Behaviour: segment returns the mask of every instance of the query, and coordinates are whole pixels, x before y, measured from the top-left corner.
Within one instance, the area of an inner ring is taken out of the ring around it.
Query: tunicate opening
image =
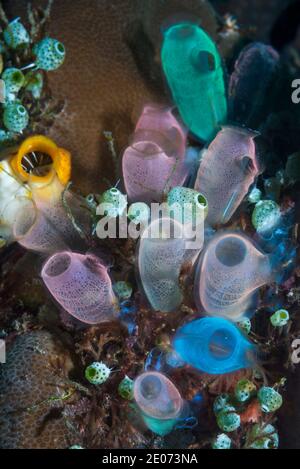
[[[22,84],[24,79],[23,75],[21,71],[18,70],[16,71],[12,74],[12,78],[14,82],[14,83],[21,84]]]
[[[42,177],[46,176],[51,170],[53,161],[50,155],[43,152],[37,151],[31,151],[22,157],[21,164],[23,170],[30,174],[37,176]]]
[[[112,194],[118,194],[119,192],[120,191],[116,188],[111,188],[110,191]]]
[[[141,141],[134,143],[132,146],[133,149],[140,153],[144,153],[145,157],[150,157],[155,156],[161,153],[163,153],[163,151],[157,144],[150,141]]]
[[[241,240],[236,237],[232,236],[224,239],[220,240],[217,244],[215,251],[216,256],[220,263],[228,267],[232,267],[237,265],[241,263],[245,259],[246,253],[246,244]]]
[[[190,23],[186,23],[184,24],[176,25],[171,29],[170,33],[170,37],[171,37],[175,39],[180,39],[184,40],[189,38],[194,35],[196,30],[196,26],[194,24]]]
[[[241,168],[244,174],[250,174],[254,172],[255,170],[253,160],[248,156],[243,156],[240,162],[241,166]]]
[[[17,109],[19,114],[21,115],[25,115],[26,114],[26,110],[24,106],[20,105],[19,105]]]
[[[65,48],[63,44],[59,42],[59,44],[58,42],[55,46],[57,51],[60,55],[63,55],[65,52]]]
[[[208,51],[195,49],[197,50],[192,51],[191,59],[192,63],[197,70],[202,73],[206,73],[213,72],[216,68],[216,64],[214,55]]]
[[[64,253],[64,254],[59,253],[51,257],[47,263],[45,267],[44,273],[49,277],[56,277],[66,272],[68,269],[71,263],[71,257],[68,253]]]
[[[196,202],[199,206],[206,207],[207,205],[207,200],[203,194],[197,194],[196,197]]]
[[[145,376],[142,380],[140,384],[140,392],[143,398],[147,400],[153,400],[157,398],[160,394],[162,387],[162,385],[160,379],[156,376],[151,375],[149,376]]]
[[[220,329],[215,331],[211,337],[209,343],[209,351],[211,352],[215,359],[220,360],[225,360],[229,358],[235,350],[236,344],[236,339],[228,330],[224,329]]]
[[[174,126],[168,129],[164,129],[164,132],[160,132],[155,130],[140,129],[135,132],[133,139],[132,147],[138,150],[148,154],[153,154],[158,153],[157,149],[159,148],[161,153],[163,149],[163,151],[169,156],[174,156],[178,151],[182,144],[182,137],[179,131]],[[141,144],[146,145],[145,149],[141,149]]]

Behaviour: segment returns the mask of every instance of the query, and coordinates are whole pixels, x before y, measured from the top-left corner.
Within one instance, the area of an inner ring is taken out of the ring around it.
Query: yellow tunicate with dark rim
[[[65,186],[71,177],[71,154],[66,150],[57,146],[56,143],[49,138],[41,135],[34,136],[24,140],[16,154],[11,157],[10,164],[16,175],[24,182],[40,183],[41,182],[48,183],[54,175],[50,169],[45,172],[35,173],[29,169],[38,169],[38,162],[35,153],[42,154],[47,160],[47,166],[54,170],[56,173],[60,182]],[[33,153],[37,161],[33,162],[30,162],[31,167],[27,170],[25,163],[28,163],[28,155]],[[37,164],[36,168],[34,164]]]

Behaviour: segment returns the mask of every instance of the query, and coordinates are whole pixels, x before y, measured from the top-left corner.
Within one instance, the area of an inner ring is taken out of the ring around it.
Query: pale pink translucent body
[[[183,408],[184,402],[178,390],[175,386],[166,376],[161,373],[153,371],[149,371],[144,373],[137,377],[134,383],[134,397],[138,406],[142,412],[151,417],[159,419],[171,419],[179,416]]]
[[[68,248],[78,249],[85,247],[79,234],[76,230],[62,202],[62,196],[64,188],[59,181],[56,175],[54,174],[49,184],[31,184],[32,195],[33,201],[17,213],[13,227],[14,238],[22,245],[26,248],[35,251],[48,254]],[[88,211],[84,207],[84,200],[68,190],[64,196],[65,201],[77,224],[81,229],[83,233],[88,234],[90,230],[90,216]]]
[[[270,263],[269,258],[257,249],[245,235],[228,232],[215,235],[208,244],[199,261],[195,282],[195,300],[199,311],[205,311],[208,315],[225,317],[234,321],[240,320],[249,307],[255,291],[260,287],[272,280]]]
[[[256,156],[254,139],[256,134],[245,129],[237,127],[223,127],[204,153],[198,172],[195,184],[195,189],[200,192],[207,198],[208,204],[208,211],[207,222],[213,226],[228,222],[244,198],[259,172],[258,162]]]
[[[47,217],[32,203],[27,205],[17,213],[13,227],[13,235],[15,240],[21,245],[27,249],[45,254],[45,253],[50,254],[59,250],[63,250],[67,247],[60,234]]]
[[[186,144],[186,133],[172,114],[171,110],[155,106],[146,106],[137,124],[131,145],[125,150],[122,161],[123,176],[125,187],[128,197],[131,202],[138,201],[149,203],[153,201],[161,201],[164,192],[168,192],[170,188],[177,186],[181,186],[186,180],[188,173],[188,167],[184,161]]]
[[[112,285],[107,270],[96,256],[92,255],[84,255],[68,251],[64,251],[55,254],[47,260],[42,270],[42,277],[45,284],[55,299],[67,312],[84,323],[95,324],[114,319],[118,313],[116,299],[112,289]]]

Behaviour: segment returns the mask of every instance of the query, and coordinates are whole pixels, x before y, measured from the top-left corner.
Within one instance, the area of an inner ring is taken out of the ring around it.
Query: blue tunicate
[[[251,367],[253,362],[255,349],[254,345],[250,343],[235,325],[226,319],[214,317],[205,317],[186,324],[179,329],[176,334],[173,342],[173,346],[178,355],[189,365],[201,371],[211,374],[222,374],[235,371],[242,368]]]

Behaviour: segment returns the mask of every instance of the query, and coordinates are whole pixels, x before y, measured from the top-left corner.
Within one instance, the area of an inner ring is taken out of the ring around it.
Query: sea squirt
[[[173,341],[173,347],[177,354],[189,365],[203,372],[210,374],[222,374],[232,372],[244,368],[251,367],[253,363],[255,349],[253,344],[250,343],[236,326],[229,321],[223,318],[213,318],[205,317],[189,322],[178,329]]]
[[[254,139],[257,133],[248,130],[240,127],[225,126],[217,135],[205,152],[201,160],[195,184],[195,189],[200,192],[206,197],[209,208],[207,219],[208,223],[213,226],[227,223],[230,219],[246,195],[251,185],[254,181],[260,170],[255,147]]]
[[[189,166],[185,161],[186,133],[183,128],[173,115],[170,109],[152,105],[149,105],[145,107],[136,127],[131,144],[124,152],[122,160],[122,169],[125,188],[130,202],[144,202],[149,203],[162,201],[164,194],[168,192],[171,187],[183,185],[189,174]]]
[[[205,31],[196,24],[185,22],[176,24],[165,30],[161,54],[163,70],[174,101],[185,124],[191,132],[204,142],[211,140],[215,135],[221,124],[225,123],[227,116],[227,105],[223,70],[220,56],[215,44]]]
[[[224,317],[234,321],[239,321],[246,313],[250,312],[251,304],[257,289],[271,281],[272,281],[272,267],[270,258],[262,252],[257,249],[250,239],[243,234],[228,231],[214,235],[205,248],[199,261],[195,281],[195,300],[200,312],[204,310],[207,315]]]
[[[155,433],[162,436],[171,432],[179,419],[183,417],[185,413],[185,403],[176,387],[164,374],[158,372],[150,371],[143,373],[135,379],[133,389],[135,402],[147,427]]]
[[[43,267],[41,275],[46,286],[56,301],[70,314],[81,321],[88,324],[96,324],[115,319],[118,314],[118,307],[116,298],[113,292],[112,285],[107,269],[95,255],[85,254],[87,255],[67,251],[63,251],[55,254],[48,259]]]

